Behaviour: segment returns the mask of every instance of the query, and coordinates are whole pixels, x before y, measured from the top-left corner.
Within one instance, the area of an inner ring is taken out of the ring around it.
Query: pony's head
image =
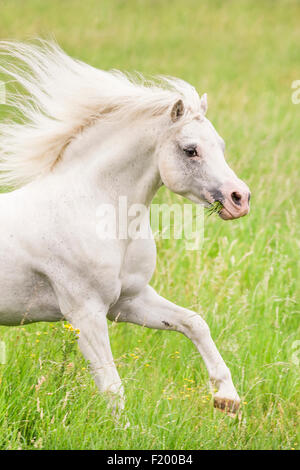
[[[203,203],[209,207],[216,202],[220,203],[219,215],[225,220],[239,218],[249,213],[250,191],[246,184],[238,178],[226,162],[224,156],[225,144],[211,123],[205,116],[207,109],[207,97],[205,93],[200,99],[198,112],[191,112],[185,109],[185,105],[181,99],[174,104],[169,117],[171,124],[168,138],[163,138],[158,153],[160,175],[163,182],[170,190],[187,198],[196,203]]]

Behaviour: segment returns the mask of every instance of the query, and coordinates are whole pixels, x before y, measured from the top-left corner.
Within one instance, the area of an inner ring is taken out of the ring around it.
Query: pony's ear
[[[184,114],[184,105],[182,100],[180,98],[173,106],[172,110],[171,111],[171,119],[174,123],[175,122]]]
[[[207,95],[205,92],[200,99],[200,108],[204,116],[206,114],[208,107],[207,99]]]

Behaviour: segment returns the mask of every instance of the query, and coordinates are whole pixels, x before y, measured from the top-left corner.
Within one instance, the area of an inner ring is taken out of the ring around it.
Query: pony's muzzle
[[[238,180],[233,183],[230,181],[228,181],[221,186],[220,191],[222,195],[222,199],[220,202],[222,203],[223,207],[219,213],[220,217],[225,220],[235,219],[244,216],[248,214],[250,209],[250,191],[247,185],[241,180]]]

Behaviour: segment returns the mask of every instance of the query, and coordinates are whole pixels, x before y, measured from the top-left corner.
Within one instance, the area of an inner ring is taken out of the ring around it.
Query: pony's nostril
[[[241,203],[242,195],[238,192],[232,192],[231,195],[232,200],[235,204],[240,205],[241,205]]]

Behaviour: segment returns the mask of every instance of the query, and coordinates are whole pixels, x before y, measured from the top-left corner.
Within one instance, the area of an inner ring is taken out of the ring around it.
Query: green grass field
[[[98,394],[71,332],[66,331],[61,324],[38,324],[25,327],[0,328],[0,339],[6,343],[7,363],[0,366],[0,449],[299,449],[299,380],[300,342],[297,268],[299,249],[297,210],[299,206],[300,106],[291,102],[291,83],[300,78],[300,3],[296,1],[250,1],[148,0],[82,1],[0,0],[0,39],[27,39],[39,36],[54,37],[68,53],[101,68],[113,68],[179,76],[195,85],[199,92],[207,91],[209,102],[208,117],[226,141],[228,162],[240,177],[246,181],[252,192],[251,214],[245,218],[228,223],[212,215],[205,221],[205,241],[202,251],[186,251],[183,240],[158,240],[158,265],[152,284],[160,293],[172,301],[200,312],[208,323],[218,348],[231,370],[234,382],[242,399],[241,413],[234,420],[214,409],[208,387],[208,376],[203,362],[190,341],[176,333],[150,330],[131,325],[110,325],[112,349],[127,395],[127,417],[115,423],[103,397]],[[154,202],[185,202],[163,188]],[[132,425],[125,430],[122,422],[128,418]]]

